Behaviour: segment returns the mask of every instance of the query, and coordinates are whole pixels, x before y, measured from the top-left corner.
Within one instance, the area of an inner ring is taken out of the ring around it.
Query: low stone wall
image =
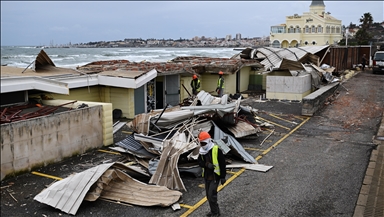
[[[314,92],[306,96],[302,99],[302,115],[307,116],[312,116],[319,110],[324,107],[324,103],[325,103],[328,97],[332,95],[339,85],[338,81],[337,83],[330,84],[326,86],[324,86],[320,88]]]
[[[46,116],[1,125],[1,181],[7,176],[16,175],[23,172],[31,171],[31,169],[51,163],[60,161],[64,158],[83,153],[90,149],[103,146],[102,106],[96,106],[73,110]]]

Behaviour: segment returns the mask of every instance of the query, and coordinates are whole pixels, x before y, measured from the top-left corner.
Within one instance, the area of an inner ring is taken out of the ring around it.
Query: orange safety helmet
[[[221,70],[219,73],[219,75],[223,75],[224,74]]]
[[[201,141],[205,140],[212,137],[207,133],[208,132],[202,131],[199,135],[198,137],[200,142]]]
[[[196,79],[197,77],[197,75],[193,75],[193,79]]]

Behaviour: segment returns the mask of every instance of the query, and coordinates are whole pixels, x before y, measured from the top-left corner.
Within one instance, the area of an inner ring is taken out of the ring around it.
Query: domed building
[[[305,12],[301,15],[295,14],[292,16],[287,16],[285,24],[271,26],[270,37],[270,42],[272,47],[284,48],[316,45],[318,46],[336,44],[343,38],[342,21],[331,16],[329,12],[325,12],[325,3],[321,0],[312,0],[309,12]]]

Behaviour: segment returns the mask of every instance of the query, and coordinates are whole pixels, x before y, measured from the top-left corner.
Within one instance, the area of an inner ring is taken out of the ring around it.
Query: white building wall
[[[301,101],[303,97],[311,93],[311,74],[296,77],[292,76],[282,76],[276,75],[278,76],[271,75],[266,77],[266,99],[293,100],[297,100]]]

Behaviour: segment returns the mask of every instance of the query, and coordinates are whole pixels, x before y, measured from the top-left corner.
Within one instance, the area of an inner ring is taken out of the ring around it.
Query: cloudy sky
[[[285,16],[307,12],[312,1],[307,1],[107,1],[1,1],[1,46],[16,45],[41,45],[77,43],[85,43],[89,42],[122,40],[126,38],[136,38],[177,39],[181,38],[190,39],[195,36],[217,37],[234,36],[239,32],[243,37],[254,37],[269,36],[270,26],[285,23]],[[384,22],[384,1],[325,1],[326,11],[336,18],[341,20],[345,26],[351,23],[359,23],[359,18],[365,13],[370,12],[375,22]]]

